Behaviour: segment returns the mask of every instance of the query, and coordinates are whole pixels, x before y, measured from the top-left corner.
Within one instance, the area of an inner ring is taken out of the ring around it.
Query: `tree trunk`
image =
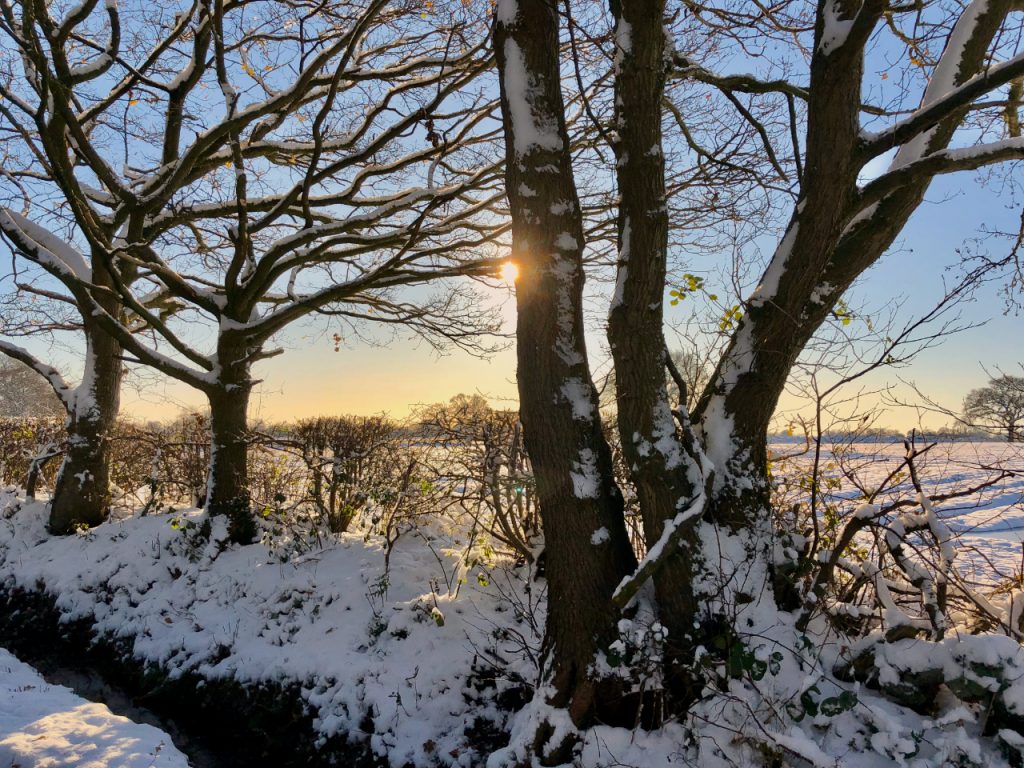
[[[746,312],[696,410],[703,422],[710,455],[717,470],[715,516],[733,527],[748,523],[750,510],[766,510],[768,494],[766,440],[768,425],[794,361],[850,285],[890,247],[924,197],[934,174],[909,175],[904,184],[866,210],[858,200],[857,176],[861,168],[859,123],[864,44],[882,10],[860,11],[842,46],[829,52],[817,44],[812,62],[806,151],[800,199],[786,233],[753,296],[747,301]],[[957,22],[969,27],[953,80],[963,84],[980,69],[994,37],[1013,5],[1013,0],[992,0],[977,17]],[[894,161],[898,166],[947,147],[962,117],[960,113],[941,121],[922,138],[921,147],[902,146]]]
[[[255,526],[251,510],[247,467],[249,438],[247,420],[248,405],[253,383],[249,374],[248,349],[244,342],[231,333],[222,333],[218,341],[218,359],[220,370],[217,382],[207,391],[210,408],[211,445],[206,506],[211,515],[227,515],[231,540],[237,543],[250,543],[255,535]]]
[[[83,324],[86,342],[86,351],[82,381],[65,404],[68,411],[66,452],[56,480],[50,506],[49,527],[51,532],[60,535],[71,533],[80,526],[94,526],[104,521],[109,513],[110,497],[110,442],[119,412],[120,391],[123,374],[122,350],[120,345],[90,318],[84,317]],[[112,282],[103,260],[94,257],[92,280],[97,285],[110,289]],[[111,292],[97,300],[104,309],[116,317],[121,313],[121,306],[115,295]]]
[[[688,670],[692,655],[696,602],[693,590],[694,562],[700,553],[696,527],[701,516],[687,517],[681,512],[703,489],[703,474],[694,452],[693,434],[678,439],[664,376],[667,352],[663,334],[663,313],[668,247],[668,218],[661,122],[666,73],[665,57],[664,0],[612,0],[611,9],[616,21],[616,166],[620,202],[618,222],[619,256],[616,288],[609,319],[608,336],[615,365],[619,431],[623,452],[637,493],[648,549],[654,548],[664,532],[666,523],[683,514],[677,550],[668,556],[653,577],[660,621],[668,628],[665,657],[668,687],[683,701],[694,694]]]
[[[72,396],[68,415],[66,452],[57,477],[49,511],[49,528],[52,533],[62,535],[70,533],[80,526],[94,526],[104,521],[108,515],[110,502],[110,439],[118,416],[120,388],[123,371],[120,345],[100,330],[87,326],[86,334],[87,348],[82,382]]]
[[[695,411],[715,473],[715,492],[708,512],[717,523],[734,532],[743,531],[748,541],[748,560],[762,563],[784,607],[794,607],[794,587],[770,564],[772,528],[767,465],[767,429],[790,372],[804,347],[851,284],[889,248],[923,198],[934,174],[925,171],[912,176],[870,208],[861,201],[856,177],[862,168],[860,118],[864,46],[883,10],[881,3],[861,7],[855,2],[844,10],[851,20],[850,30],[839,47],[820,45],[823,23],[820,12],[809,87],[807,140],[800,198],[784,237],[756,289],[745,304],[745,313]],[[1012,5],[1012,0],[993,0],[976,18],[959,20],[969,27],[956,70],[955,83],[963,83],[979,70],[994,36]],[[947,147],[963,114],[940,121],[915,145],[902,146],[893,162],[896,167]],[[751,580],[754,592],[762,588]]]
[[[512,213],[513,257],[518,264],[517,301],[518,380],[525,445],[533,465],[546,545],[548,604],[542,683],[550,685],[550,705],[567,708],[574,723],[581,727],[595,720],[631,724],[633,713],[622,696],[621,682],[598,678],[594,665],[597,655],[614,637],[617,613],[610,599],[618,583],[635,565],[623,518],[623,501],[612,475],[611,453],[603,436],[585,347],[582,305],[584,240],[579,202],[573,177],[559,76],[558,18],[555,6],[546,0],[500,0],[496,12],[495,45],[501,78],[501,96],[507,155],[506,184]],[[564,757],[568,743],[545,745],[552,731],[546,723],[539,728],[534,749],[549,759]]]
[[[807,340],[801,337],[803,312],[848,221],[860,166],[857,154],[864,42],[874,26],[874,10],[857,15],[845,45],[831,51],[817,43],[811,65],[805,162],[800,198],[786,231],[760,283],[746,303],[745,312],[696,410],[704,431],[705,443],[716,473],[715,496],[710,510],[717,522],[738,530],[769,509],[766,440],[768,426],[793,363]],[[824,32],[819,18],[816,41]]]

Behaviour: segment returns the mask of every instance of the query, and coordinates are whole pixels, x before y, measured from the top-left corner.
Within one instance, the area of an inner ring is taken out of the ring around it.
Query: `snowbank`
[[[21,662],[5,650],[0,649],[0,765],[10,766],[103,768],[188,768],[188,761],[173,745],[169,736],[158,729],[113,714],[106,706],[84,700],[65,687],[48,685],[31,667]]]
[[[282,562],[280,554],[260,544],[228,548],[222,519],[214,520],[212,536],[205,543],[194,536],[201,513],[195,510],[108,522],[83,535],[55,539],[45,532],[43,503],[18,504],[10,493],[0,504],[18,511],[0,521],[0,580],[6,588],[45,589],[66,621],[90,620],[97,634],[128,642],[136,659],[168,671],[172,678],[189,672],[208,679],[227,678],[246,684],[299,683],[321,742],[335,736],[366,738],[374,753],[394,765],[442,763],[471,766],[478,759],[467,733],[496,732],[505,717],[490,700],[508,689],[505,671],[488,675],[486,695],[473,688],[474,669],[493,667],[494,653],[517,658],[524,638],[534,638],[529,618],[502,597],[499,581],[514,578],[508,570],[492,571],[483,565],[467,571],[457,539],[410,533],[394,547],[386,573],[382,545],[356,534],[343,535],[323,549]]]

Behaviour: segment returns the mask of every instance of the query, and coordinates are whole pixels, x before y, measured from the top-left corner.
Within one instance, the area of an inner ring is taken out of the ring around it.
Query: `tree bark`
[[[593,665],[597,655],[614,637],[617,613],[610,600],[616,586],[636,565],[623,520],[623,501],[612,475],[611,453],[601,431],[597,395],[590,374],[585,345],[582,306],[584,240],[579,202],[573,176],[560,83],[557,10],[548,0],[501,0],[496,10],[495,45],[501,80],[501,100],[507,152],[506,183],[512,214],[513,257],[520,269],[517,285],[518,383],[525,444],[533,465],[546,545],[548,605],[542,682],[550,685],[550,705],[567,708],[574,723],[582,727],[596,719],[624,724],[633,718],[618,681],[597,678]],[[551,729],[541,726],[535,748],[554,760],[568,745],[545,745]]]
[[[222,331],[218,341],[219,376],[207,392],[210,408],[211,446],[206,506],[211,515],[226,515],[229,520],[230,539],[237,543],[251,543],[256,533],[251,509],[248,476],[248,449],[249,441],[247,413],[253,383],[250,377],[247,343],[235,334]]]
[[[761,282],[746,303],[745,310],[710,383],[694,411],[703,428],[705,445],[716,471],[715,495],[709,511],[717,522],[738,530],[769,509],[766,442],[769,423],[795,359],[810,336],[802,336],[802,313],[820,281],[821,274],[848,221],[850,208],[857,192],[859,123],[864,45],[881,12],[880,3],[872,2],[870,8],[849,11],[856,19],[843,45],[831,51],[821,44],[824,23],[820,12],[810,78],[804,171],[799,200],[786,231]]]
[[[71,533],[80,526],[96,526],[107,518],[110,505],[110,441],[118,417],[123,366],[121,346],[91,319],[83,318],[83,324],[86,340],[86,351],[82,382],[65,402],[68,411],[66,452],[59,471],[50,505],[48,527],[53,534],[63,535]],[[98,286],[110,287],[110,279],[105,267],[94,258],[93,279]],[[121,311],[117,299],[112,294],[101,298],[103,308],[116,316]]]
[[[49,513],[49,528],[52,533],[62,535],[70,533],[80,526],[94,526],[104,521],[109,513],[110,499],[110,441],[118,413],[120,388],[123,369],[120,346],[98,329],[86,330],[87,348],[83,380],[76,391],[68,414],[66,451],[56,480]]]
[[[667,351],[663,333],[663,307],[667,270],[668,219],[661,123],[666,73],[665,0],[612,0],[611,9],[616,21],[615,148],[619,197],[618,233],[619,251],[616,289],[609,318],[608,336],[615,366],[619,432],[624,455],[638,498],[648,550],[656,546],[666,527],[703,489],[703,477],[691,432],[679,439],[670,404],[665,375]],[[666,676],[669,690],[685,701],[693,697],[692,682],[688,669],[692,656],[696,600],[693,590],[694,564],[700,550],[696,527],[701,515],[686,518],[676,547],[653,576],[659,616],[669,633],[665,648]]]

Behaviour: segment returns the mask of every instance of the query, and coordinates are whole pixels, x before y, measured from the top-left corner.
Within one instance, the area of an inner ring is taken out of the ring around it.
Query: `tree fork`
[[[666,76],[665,0],[611,0],[610,7],[616,23],[615,140],[616,167],[619,197],[618,232],[619,255],[616,288],[609,320],[608,336],[615,365],[619,431],[622,447],[639,500],[647,548],[661,558],[651,568],[660,619],[669,631],[666,646],[666,676],[670,690],[684,703],[695,695],[694,682],[686,671],[692,659],[696,599],[693,593],[693,579],[700,548],[696,527],[701,517],[694,503],[703,490],[702,473],[692,433],[679,440],[670,404],[664,374],[668,356],[663,333],[663,307],[666,276],[669,226],[661,122]]]
[[[497,7],[494,43],[500,72],[502,114],[506,139],[506,185],[512,213],[513,258],[521,269],[517,286],[519,391],[525,445],[532,460],[545,536],[549,606],[544,646],[543,681],[552,687],[549,705],[567,708],[575,725],[583,727],[596,720],[631,725],[636,708],[623,694],[620,681],[595,678],[592,665],[602,647],[613,640],[618,613],[611,599],[617,583],[636,566],[623,519],[623,500],[613,478],[610,450],[601,432],[597,396],[587,363],[582,308],[584,238],[580,206],[574,180],[560,82],[557,10],[546,0],[500,0]],[[551,759],[563,756],[571,743],[548,745],[543,725],[533,749]]]

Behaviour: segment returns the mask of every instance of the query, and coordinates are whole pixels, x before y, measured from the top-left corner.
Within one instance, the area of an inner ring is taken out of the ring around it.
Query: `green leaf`
[[[755,681],[759,681],[763,679],[768,669],[768,664],[755,658],[751,654],[750,672],[751,676]]]
[[[850,691],[843,691],[839,696],[833,697],[829,697],[821,701],[820,706],[821,714],[830,717],[836,716],[853,708],[857,703],[857,695]]]
[[[800,701],[805,712],[813,717],[817,715],[819,710],[818,704],[814,699],[812,693],[820,693],[820,689],[814,684],[800,695]]]

